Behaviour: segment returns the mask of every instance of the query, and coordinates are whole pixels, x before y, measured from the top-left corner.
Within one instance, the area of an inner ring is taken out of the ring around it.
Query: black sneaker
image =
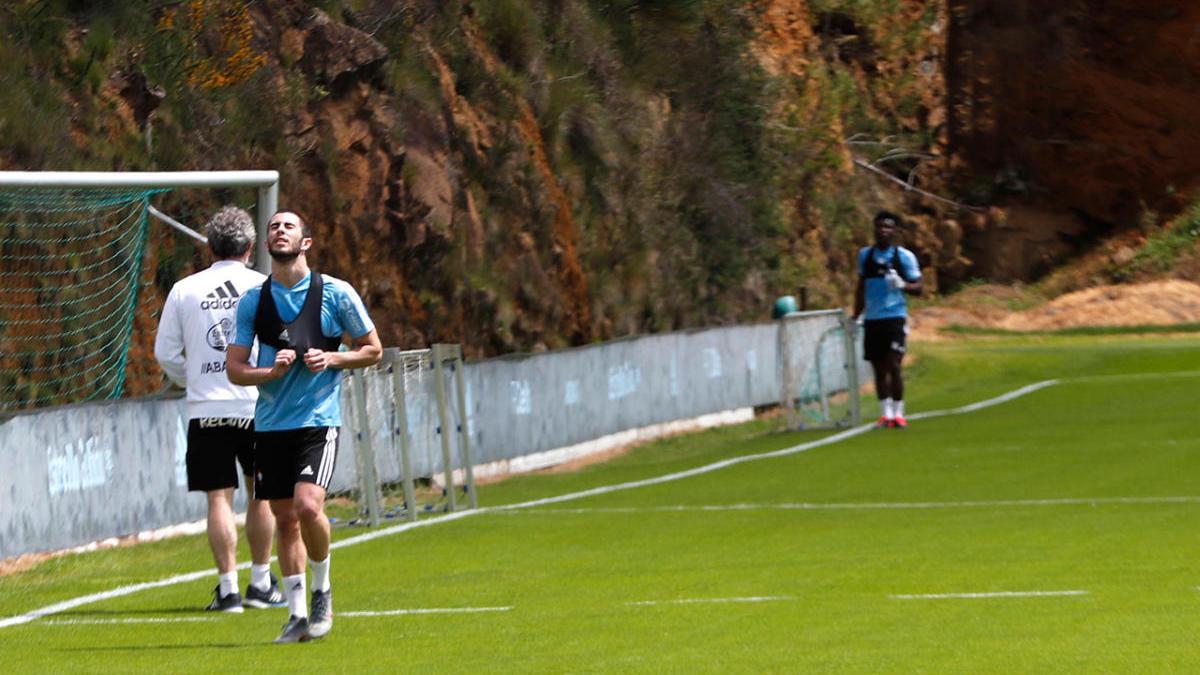
[[[308,641],[311,637],[309,633],[309,622],[307,617],[290,616],[281,633],[273,642],[276,643],[292,643]]]
[[[310,614],[309,631],[310,636],[315,639],[323,637],[331,630],[333,623],[333,616],[331,591],[314,591],[312,593]]]
[[[247,606],[254,608],[276,608],[286,606],[287,602],[286,598],[279,588],[277,578],[271,573],[269,589],[263,591],[252,585],[248,585],[244,603]]]
[[[232,613],[243,613],[243,605],[241,596],[236,591],[224,596],[220,596],[220,586],[218,585],[214,590],[214,597],[211,603],[206,607],[206,611],[216,611]]]

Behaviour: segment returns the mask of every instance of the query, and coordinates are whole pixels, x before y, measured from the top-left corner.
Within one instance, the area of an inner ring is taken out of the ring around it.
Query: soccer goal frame
[[[258,234],[255,253],[255,268],[264,273],[269,273],[269,257],[267,251],[266,225],[278,208],[279,188],[279,172],[274,170],[220,170],[215,171],[136,172],[40,171],[0,171],[0,189],[23,188],[54,189],[83,189],[112,188],[150,189],[199,188],[227,188],[246,187],[257,188],[258,197],[255,218]],[[150,214],[171,226],[194,235],[188,228],[150,206]]]
[[[203,236],[154,208],[151,200],[173,191],[187,204],[187,192],[257,192],[254,208],[257,236],[255,267],[268,273],[266,225],[278,206],[280,176],[276,170],[244,171],[114,172],[66,171],[0,171],[0,413],[7,415],[44,407],[120,397],[125,394],[129,351],[138,312],[151,218],[164,222],[202,242]]]
[[[433,504],[422,505],[416,490],[417,477],[430,478],[434,484],[440,483],[444,502],[436,509],[445,512],[478,508],[469,431],[467,427],[468,413],[462,351],[460,344],[434,344],[430,348],[409,350],[384,349],[380,363],[372,367],[347,371],[344,380],[353,414],[349,427],[352,434],[360,509],[368,525],[377,526],[383,518],[397,516],[414,523],[421,512],[434,512]],[[404,501],[399,509],[384,506],[383,486],[400,483]],[[460,489],[467,500],[465,505],[458,500]]]
[[[787,428],[791,430],[841,428],[861,424],[860,386],[865,372],[859,369],[857,343],[858,331],[856,323],[841,309],[789,313],[778,319],[778,354],[780,393],[780,405]]]

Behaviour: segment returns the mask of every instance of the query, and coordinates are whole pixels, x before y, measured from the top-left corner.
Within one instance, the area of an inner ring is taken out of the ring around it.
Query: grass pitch
[[[1195,394],[1200,388],[1200,339],[1117,336],[969,338],[918,347],[908,382],[910,412],[945,410],[990,398],[1032,383],[1053,381],[1042,389],[988,408],[914,421],[906,431],[870,431],[780,457],[752,457],[817,441],[822,434],[775,433],[770,420],[666,440],[575,473],[525,476],[489,486],[479,495],[484,511],[369,540],[350,539],[368,530],[341,530],[333,564],[335,630],[323,642],[273,646],[285,609],[215,617],[199,611],[215,582],[203,536],[57,559],[0,580],[0,621],[89,594],[196,571],[203,577],[94,602],[0,629],[0,649],[7,671],[108,671],[621,672],[1188,672],[1200,667],[1200,572],[1196,561],[1200,515],[1200,440],[1195,432]],[[535,506],[527,502],[665,476],[737,457],[746,460],[692,476]]]

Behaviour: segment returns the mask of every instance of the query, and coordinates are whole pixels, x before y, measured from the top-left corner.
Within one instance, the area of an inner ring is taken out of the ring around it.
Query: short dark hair
[[[895,213],[885,210],[881,210],[874,216],[874,225],[878,226],[882,224],[886,224],[895,227],[900,227],[902,223],[902,219]]]
[[[249,249],[255,240],[256,232],[254,221],[247,211],[236,206],[228,205],[218,211],[206,224],[207,243],[214,256],[222,260],[241,256]]]

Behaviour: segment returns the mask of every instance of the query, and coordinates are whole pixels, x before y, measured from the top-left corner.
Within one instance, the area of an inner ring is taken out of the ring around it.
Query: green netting
[[[0,188],[0,412],[10,412],[43,406],[119,397],[124,387],[126,365],[147,237],[147,208],[150,196],[164,189],[76,188]]]

